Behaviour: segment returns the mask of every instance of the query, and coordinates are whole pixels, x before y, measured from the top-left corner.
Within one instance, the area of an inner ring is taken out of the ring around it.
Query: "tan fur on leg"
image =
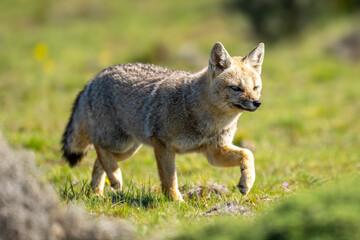
[[[241,166],[241,177],[238,186],[237,186],[242,194],[245,195],[249,192],[255,180],[255,175],[254,158],[252,153],[250,150],[242,148],[232,145],[226,146],[211,146],[207,147],[204,153],[206,156],[210,164],[217,167],[228,167]]]
[[[101,165],[105,171],[111,184],[112,189],[121,190],[122,186],[122,177],[120,169],[117,164],[117,161],[115,155],[110,152],[98,147],[95,147],[96,152],[98,156],[99,162],[100,160]]]
[[[102,195],[104,187],[106,174],[98,159],[98,157],[95,162],[93,167],[91,185],[92,189],[95,194]]]
[[[158,170],[160,178],[162,184],[162,188],[165,194],[172,197],[175,200],[183,201],[180,191],[178,189],[177,177],[175,163],[175,151],[172,149],[167,147],[162,143],[154,137],[152,137],[152,141],[154,149],[157,162]]]

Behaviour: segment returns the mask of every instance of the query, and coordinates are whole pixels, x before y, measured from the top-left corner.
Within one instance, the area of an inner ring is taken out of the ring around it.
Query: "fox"
[[[92,170],[91,189],[96,194],[103,194],[106,175],[113,190],[121,190],[123,185],[121,171],[117,163],[132,157],[143,144],[153,147],[163,193],[173,200],[184,201],[179,190],[174,155],[192,152],[203,153],[210,165],[217,167],[240,167],[240,179],[237,187],[242,195],[248,194],[255,181],[254,155],[249,149],[238,147],[232,143],[237,127],[238,118],[244,111],[255,112],[261,105],[260,97],[262,88],[261,71],[264,55],[264,43],[260,43],[249,53],[243,57],[231,57],[223,45],[219,41],[213,45],[207,66],[197,72],[169,69],[151,64],[137,63],[129,63],[114,65],[103,70],[87,83],[77,96],[74,102],[71,115],[61,139],[63,156],[71,167],[77,165],[90,149],[95,149],[97,157]]]

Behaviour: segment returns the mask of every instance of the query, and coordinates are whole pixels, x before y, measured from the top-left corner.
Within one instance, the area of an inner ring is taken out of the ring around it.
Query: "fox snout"
[[[244,110],[253,112],[257,110],[260,106],[261,105],[261,101],[260,100],[250,101],[246,100],[242,100],[238,102],[239,103],[233,104],[238,108]]]
[[[259,100],[255,100],[257,101],[253,101],[252,104],[257,108],[259,108],[261,104],[261,101]]]

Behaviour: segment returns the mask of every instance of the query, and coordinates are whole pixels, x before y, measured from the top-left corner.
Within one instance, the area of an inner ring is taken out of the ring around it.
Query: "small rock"
[[[181,186],[179,189],[182,193],[188,196],[188,198],[200,198],[205,197],[205,198],[210,200],[211,196],[215,196],[221,199],[221,197],[225,195],[229,192],[228,188],[224,185],[220,185],[216,183],[210,182],[205,185],[197,185],[187,190],[186,191],[185,186]]]
[[[254,215],[255,214],[246,207],[240,205],[236,202],[235,201],[231,201],[229,202],[221,204],[217,205],[216,205],[207,211],[203,213],[199,214],[202,216],[211,216],[218,215],[221,213],[223,213],[233,215],[242,215],[246,216],[250,215]]]

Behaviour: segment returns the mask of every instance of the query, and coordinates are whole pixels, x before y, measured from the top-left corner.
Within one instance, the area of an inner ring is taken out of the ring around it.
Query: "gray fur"
[[[170,70],[153,65],[137,63],[133,64],[115,65],[104,70],[89,82],[80,96],[76,109],[82,113],[74,112],[73,119],[77,124],[78,134],[74,133],[73,138],[69,139],[71,151],[78,152],[87,148],[90,143],[114,152],[124,152],[136,143],[141,143],[151,145],[150,137],[154,136],[164,143],[172,146],[178,152],[187,152],[209,142],[224,144],[231,141],[236,127],[236,123],[239,113],[214,117],[210,106],[204,107],[204,97],[209,98],[209,85],[206,68],[196,73]]]

